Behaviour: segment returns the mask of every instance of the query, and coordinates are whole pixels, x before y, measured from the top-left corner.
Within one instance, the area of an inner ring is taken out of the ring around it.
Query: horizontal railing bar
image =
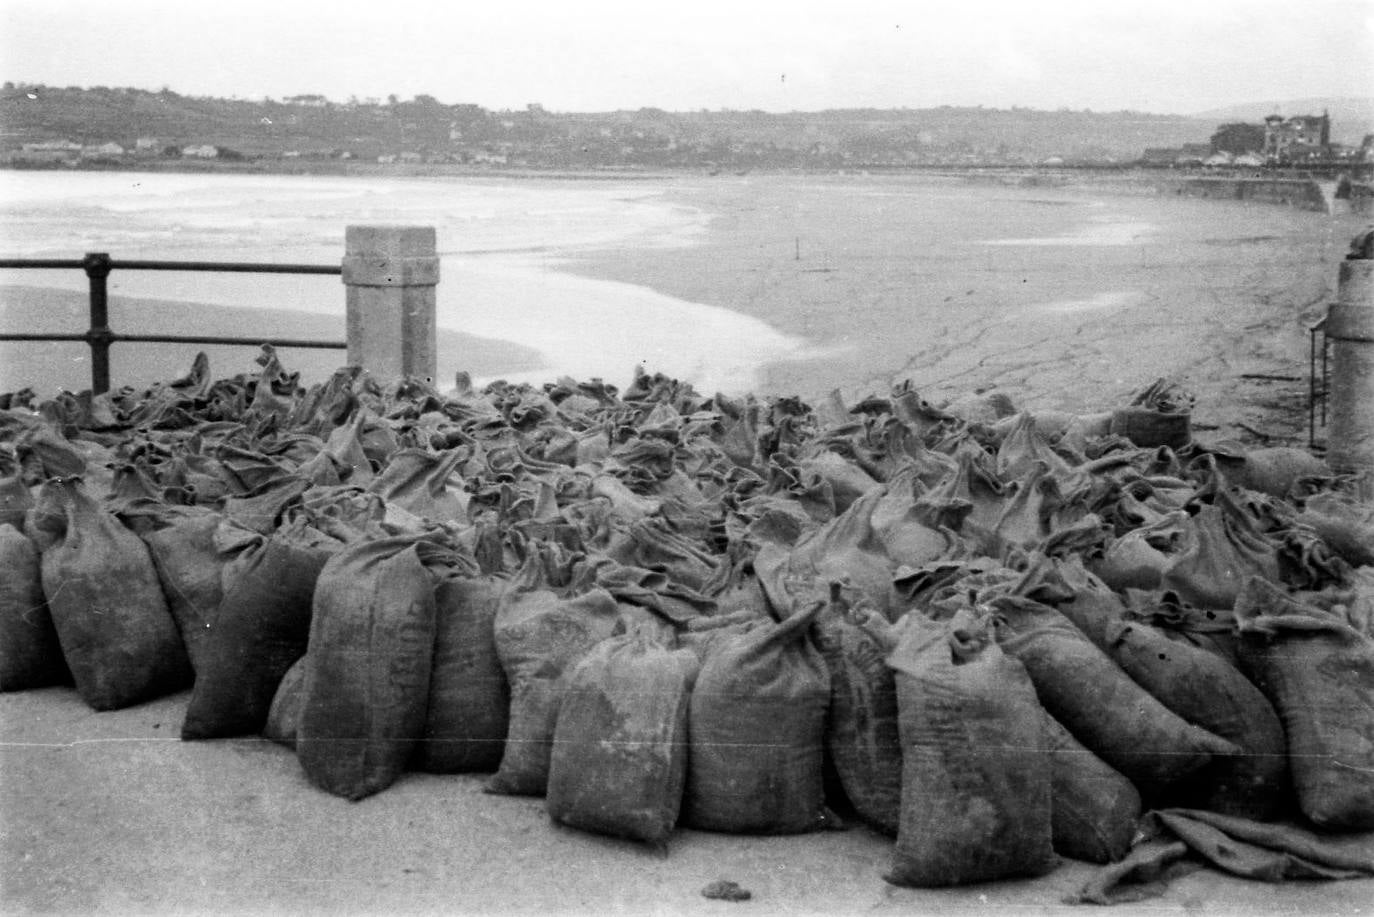
[[[137,343],[171,343],[258,346],[264,344],[282,348],[346,349],[346,342],[298,339],[225,337],[219,336],[178,336],[108,333],[102,337],[110,343],[122,342]],[[37,341],[86,342],[91,338],[86,334],[0,333],[0,341]]]
[[[230,345],[245,345],[254,346],[266,344],[276,347],[344,349],[348,346],[343,342],[312,340],[259,338],[243,338],[208,336],[174,336],[127,334],[117,333],[112,336],[112,342],[209,344]]]
[[[343,272],[341,265],[319,265],[297,264],[218,262],[140,260],[113,259],[108,263],[112,269],[189,271],[339,275]]]
[[[0,268],[31,268],[54,269],[81,269],[85,267],[85,262],[81,260],[65,259],[0,259]]]
[[[232,272],[330,275],[342,275],[342,265],[331,265],[197,261],[177,261],[134,259],[110,259],[106,264],[110,269],[209,272]],[[83,260],[63,259],[0,259],[0,268],[73,269],[84,269],[89,263]]]

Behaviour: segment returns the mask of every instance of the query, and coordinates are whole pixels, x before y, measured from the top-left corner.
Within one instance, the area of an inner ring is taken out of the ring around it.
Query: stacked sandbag
[[[1181,509],[1164,514],[1143,525],[1130,529],[1112,541],[1102,557],[1092,559],[1090,566],[1091,572],[1110,588],[1120,591],[1131,589],[1154,590],[1159,588],[1165,572],[1184,545],[1189,526],[1189,515]]]
[[[666,647],[649,629],[624,636],[610,638],[593,647],[572,672],[558,712],[549,767],[546,807],[554,821],[585,830],[662,845],[677,824],[688,767],[687,740],[689,697],[700,665],[693,651]]]
[[[862,607],[853,609],[832,602],[831,607],[817,617],[813,630],[815,642],[827,664],[831,685],[830,709],[825,728],[826,748],[846,797],[858,816],[880,832],[894,837],[899,830],[901,811],[902,758],[896,686],[892,670],[885,659],[895,645],[896,635],[880,614]]]
[[[1125,618],[1150,625],[1170,640],[1187,644],[1212,653],[1244,671],[1241,665],[1235,615],[1230,610],[1199,608],[1184,600],[1175,592],[1168,590],[1149,592],[1137,590],[1126,590],[1124,599],[1126,607]],[[1109,653],[1111,646],[1103,646]]]
[[[32,537],[40,549],[43,590],[66,661],[82,699],[95,710],[119,709],[184,688],[192,678],[190,662],[175,623],[165,601],[151,557],[142,541],[96,504],[79,478],[49,480],[43,487],[29,518]]]
[[[1293,447],[1271,447],[1248,449],[1238,444],[1227,442],[1211,446],[1208,454],[1216,468],[1231,485],[1266,494],[1278,498],[1287,498],[1327,483],[1335,476],[1324,461],[1307,450]]]
[[[755,564],[760,568],[760,578],[776,607],[790,609],[799,596],[833,581],[841,580],[849,583],[880,611],[887,613],[891,603],[890,592],[894,563],[889,559],[885,542],[873,526],[873,513],[885,501],[889,488],[874,488],[863,495],[838,516],[819,528],[802,536],[795,544],[784,550],[778,545],[767,545],[774,553]],[[911,533],[920,523],[906,527],[900,542],[897,535],[889,529],[890,543],[914,542]],[[930,538],[938,542],[942,551],[946,541],[938,532],[929,531]]]
[[[238,558],[204,642],[200,665],[181,730],[182,739],[193,740],[256,734],[262,730],[282,677],[306,652],[311,631],[312,607],[316,582],[327,561],[344,546],[299,520],[261,539]]]
[[[681,823],[696,829],[748,834],[793,834],[820,828],[832,817],[825,806],[823,776],[825,718],[830,696],[829,674],[824,661],[809,637],[810,626],[826,603],[818,600],[778,622],[761,623],[740,632],[725,633],[709,648],[691,696],[689,719],[689,763]]]
[[[533,553],[501,597],[494,621],[495,646],[510,690],[509,725],[498,770],[485,785],[490,793],[543,796],[547,788],[549,760],[559,704],[572,669],[596,644],[613,635],[619,624],[617,606],[610,594],[596,586],[588,589],[551,583],[549,565],[543,557]]]
[[[836,393],[814,409],[797,398],[704,397],[678,381],[641,372],[624,392],[598,381],[437,390],[414,378],[382,386],[355,366],[308,390],[266,350],[256,372],[214,382],[203,359],[180,381],[100,396],[0,400],[0,519],[23,524],[33,543],[0,527],[0,561],[22,574],[0,582],[0,687],[17,689],[62,676],[54,645],[86,694],[111,665],[134,682],[100,704],[126,704],[186,685],[194,667],[184,738],[261,734],[294,748],[310,781],[353,799],[389,786],[404,770],[491,773],[490,791],[541,796],[556,822],[662,845],[675,824],[738,833],[797,833],[830,824],[827,800],[897,841],[895,880],[942,885],[1044,871],[1049,853],[1102,863],[1124,855],[1144,805],[1183,805],[1261,820],[1283,816],[1290,782],[1306,819],[1328,826],[1364,825],[1366,743],[1362,665],[1374,619],[1367,511],[1306,454],[1193,442],[1188,395],[1163,379],[1109,416],[1020,411],[1000,397],[935,409],[907,385],[847,407]],[[120,608],[120,628],[85,607],[142,581],[149,598]],[[35,506],[29,487],[85,474],[85,504],[51,482]],[[76,604],[62,554],[80,546]],[[134,634],[137,666],[123,666],[116,642]],[[44,643],[40,616],[47,605],[56,624]]]
[[[39,553],[29,539],[11,524],[0,524],[0,691],[19,691],[66,683],[70,678],[56,630],[44,597]]]
[[[1024,593],[1054,607],[1074,624],[1099,649],[1109,650],[1110,642],[1108,632],[1112,625],[1122,620],[1127,612],[1127,605],[1120,595],[1087,569],[1078,557],[1065,560],[1042,558],[1040,562],[1047,565],[1049,578],[1054,584],[1052,594],[1044,597],[1028,593]],[[1030,584],[1026,583],[1019,587],[1023,590]],[[1027,579],[1033,575],[1028,570]]]
[[[1165,446],[1175,450],[1181,449],[1191,441],[1191,413],[1196,399],[1177,383],[1167,379],[1160,379],[1134,395],[1128,406],[1112,411],[1110,433],[1124,437],[1142,448]]]
[[[1269,820],[1284,812],[1290,788],[1285,730],[1268,699],[1236,667],[1217,654],[1170,638],[1146,623],[1118,621],[1108,631],[1111,656],[1133,680],[1180,717],[1236,745],[1237,754],[1219,756],[1193,778],[1178,801],[1183,805],[1259,820]]]
[[[1309,526],[1338,554],[1353,566],[1374,566],[1374,505],[1356,500],[1350,495],[1334,491],[1316,494],[1306,500],[1298,521]]]
[[[938,518],[933,518],[928,505],[919,499],[929,490],[921,480],[921,467],[912,463],[900,467],[882,488],[881,496],[873,507],[869,520],[872,531],[884,549],[891,564],[915,567],[949,554],[958,542],[957,536],[951,531],[939,527]]]
[[[14,459],[0,454],[6,465],[11,465],[12,473],[0,474],[0,525],[8,524],[17,530],[23,531],[26,514],[33,504],[32,494],[19,473]]]
[[[495,574],[476,574],[456,561],[430,567],[435,579],[436,633],[425,728],[414,762],[416,769],[435,773],[492,772],[500,766],[509,728],[510,690],[497,649],[495,623],[504,593],[510,588],[509,578]]]
[[[224,518],[214,511],[204,510],[173,518],[163,527],[143,534],[170,610],[177,625],[194,669],[198,673],[204,668],[210,630],[224,594],[223,571],[229,552],[215,539]]]
[[[263,737],[295,750],[302,704],[306,660],[304,655],[290,667],[282,678],[273,697],[262,732]]]
[[[888,882],[901,885],[934,887],[1048,873],[1057,863],[1052,848],[1051,773],[1043,717],[1034,688],[1022,665],[998,647],[988,615],[966,609],[943,623],[913,617],[888,661],[896,672],[903,764],[901,821]]]
[[[1209,764],[1214,757],[1235,755],[1237,746],[1179,717],[1137,683],[1058,611],[1032,600],[1011,596],[995,598],[997,640],[1001,648],[1024,665],[1042,705],[1078,739],[1114,768],[1132,780],[1147,799],[1162,796]]]
[[[1241,586],[1249,576],[1259,576],[1272,582],[1280,582],[1281,576],[1276,547],[1264,538],[1253,521],[1224,491],[1215,503],[1201,505],[1184,526],[1184,545],[1162,571],[1159,588],[1174,591],[1185,600],[1203,608],[1229,609],[1234,605]]]
[[[1115,862],[1126,854],[1134,841],[1143,801],[1133,783],[1082,745],[1064,726],[1046,712],[1044,736],[1049,759],[1051,779],[1051,829],[1053,850],[1064,856],[1093,863]]]
[[[1236,605],[1243,663],[1276,708],[1285,728],[1294,786],[1302,814],[1317,826],[1340,830],[1374,830],[1374,665],[1374,641],[1326,610],[1296,601],[1284,591],[1256,577],[1247,582]]]
[[[316,582],[296,741],[296,753],[309,780],[326,791],[355,801],[386,788],[401,774],[424,731],[435,630],[434,584],[421,561],[415,536],[397,536],[352,544],[327,561]]]

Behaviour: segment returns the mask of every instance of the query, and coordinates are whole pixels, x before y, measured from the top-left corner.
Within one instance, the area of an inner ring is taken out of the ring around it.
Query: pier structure
[[[347,361],[363,367],[373,376],[383,380],[415,375],[433,383],[437,370],[436,316],[436,287],[439,281],[439,261],[436,251],[436,229],[431,226],[387,226],[347,225],[341,278],[346,287]]]
[[[1350,254],[1340,263],[1337,300],[1330,308],[1325,323],[1325,334],[1331,348],[1327,461],[1334,471],[1359,478],[1361,497],[1367,501],[1374,501],[1374,229],[1355,238]]]

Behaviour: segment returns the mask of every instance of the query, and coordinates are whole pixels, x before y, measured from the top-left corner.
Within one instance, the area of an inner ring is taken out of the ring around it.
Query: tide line
[[[588,278],[558,271],[534,259],[512,258],[446,259],[448,286],[440,283],[437,322],[442,327],[515,343],[540,351],[547,366],[535,371],[501,377],[510,382],[547,381],[564,375],[579,379],[599,377],[614,384],[631,381],[636,367],[678,378],[703,392],[742,393],[756,388],[759,370],[764,364],[803,355],[806,341],[783,334],[764,322],[726,308],[682,300],[633,284]]]

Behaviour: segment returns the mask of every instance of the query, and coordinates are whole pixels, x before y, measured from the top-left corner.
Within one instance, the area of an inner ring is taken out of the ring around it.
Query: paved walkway
[[[1070,862],[1042,879],[942,890],[901,889],[882,881],[891,858],[891,842],[863,828],[790,837],[741,837],[679,830],[665,856],[635,845],[554,826],[539,800],[485,795],[480,777],[408,774],[390,789],[359,803],[349,803],[311,787],[290,750],[257,738],[183,744],[177,737],[189,694],[183,693],[122,711],[93,713],[68,689],[0,695],[0,912],[7,914],[588,914],[659,915],[1028,914],[1093,913],[1059,903],[1087,879],[1093,867]],[[1268,885],[1201,871],[1175,881],[1164,897],[1110,910],[1111,914],[1354,914],[1374,912],[1374,880]],[[731,879],[754,893],[751,901],[735,904],[704,899],[699,891],[716,879]]]

